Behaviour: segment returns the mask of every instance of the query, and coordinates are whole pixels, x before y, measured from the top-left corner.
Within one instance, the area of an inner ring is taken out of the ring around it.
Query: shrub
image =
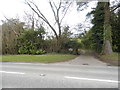
[[[36,51],[37,56],[39,54],[45,54],[47,52],[44,50],[40,49]]]
[[[21,49],[20,47],[18,51],[20,55],[21,54],[33,54],[34,55],[45,54],[47,52],[44,50],[40,49],[36,50],[38,49],[29,49],[29,50],[25,48],[21,47]]]
[[[30,49],[30,53],[28,54],[32,54],[35,55],[36,54],[36,50],[34,49]]]
[[[19,47],[18,53],[21,54],[27,54],[28,52],[28,50],[26,48],[22,47],[20,49]]]

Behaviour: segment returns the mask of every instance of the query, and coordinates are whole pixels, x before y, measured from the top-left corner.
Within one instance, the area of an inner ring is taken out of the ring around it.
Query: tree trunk
[[[61,38],[60,36],[57,40],[57,48],[56,46],[57,50],[56,49],[57,53],[60,53],[61,49],[61,43],[62,45]]]
[[[105,2],[105,7],[104,5],[105,10],[105,14],[104,27],[104,41],[103,50],[103,54],[111,54],[113,52],[112,49],[112,42],[111,31],[110,18],[110,10],[109,5],[110,3],[109,2]]]
[[[104,47],[104,54],[111,54],[112,53],[111,44],[109,40],[105,40],[104,43],[105,44]]]

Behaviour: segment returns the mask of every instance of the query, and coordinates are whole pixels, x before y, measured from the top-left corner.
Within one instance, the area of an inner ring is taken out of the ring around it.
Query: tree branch
[[[49,3],[53,12],[55,20],[57,21],[57,17],[54,9],[50,0]]]
[[[120,2],[117,6],[113,6],[116,7],[112,9],[111,12],[115,11],[116,9],[120,8]]]
[[[61,20],[60,21],[60,25],[65,16],[69,8],[72,3],[71,1],[67,8]]]
[[[12,21],[5,16],[3,16],[7,19],[6,20],[12,23],[17,26],[17,24]],[[11,27],[12,31],[14,32],[16,36],[17,36],[21,35],[19,34]],[[24,31],[23,27],[22,28]]]
[[[42,13],[39,9],[35,3],[31,2],[29,3],[28,1],[27,4],[38,15],[39,18],[41,18],[44,22],[46,22],[53,31],[57,39],[58,39],[58,36],[57,33],[53,27],[52,26],[47,19]],[[37,9],[37,11],[32,7],[30,3],[32,3],[35,7]],[[37,12],[37,11],[39,11]]]

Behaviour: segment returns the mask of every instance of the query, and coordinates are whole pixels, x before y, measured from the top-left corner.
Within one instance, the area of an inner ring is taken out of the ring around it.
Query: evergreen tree
[[[103,41],[103,31],[104,27],[103,29],[104,21],[104,2],[98,2],[96,9],[91,12],[92,13],[94,18],[93,17],[92,22],[93,26],[91,30],[92,30],[92,36],[91,34],[92,42],[92,48],[98,53],[100,53],[102,51]]]
[[[117,13],[112,12],[111,16],[111,20],[112,32],[112,39],[113,51],[118,52],[120,52],[120,49],[117,47],[120,47],[120,11],[119,9]]]

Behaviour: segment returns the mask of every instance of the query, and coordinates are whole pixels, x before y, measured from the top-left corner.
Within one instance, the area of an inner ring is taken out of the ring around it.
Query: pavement
[[[81,55],[76,58],[72,60],[65,62],[53,63],[56,64],[66,64],[69,65],[67,64],[72,65],[83,65],[96,66],[105,66],[109,64],[106,63],[101,61],[93,56],[85,55]]]
[[[118,88],[118,68],[120,67],[114,66],[109,66],[105,63],[102,62],[95,58],[91,56],[80,56],[72,60],[67,62],[55,63],[50,64],[34,63],[26,63],[10,62],[6,62],[2,63],[2,66],[0,66],[2,69],[0,72],[1,74],[2,72],[2,78],[0,78],[2,82],[2,88]]]

